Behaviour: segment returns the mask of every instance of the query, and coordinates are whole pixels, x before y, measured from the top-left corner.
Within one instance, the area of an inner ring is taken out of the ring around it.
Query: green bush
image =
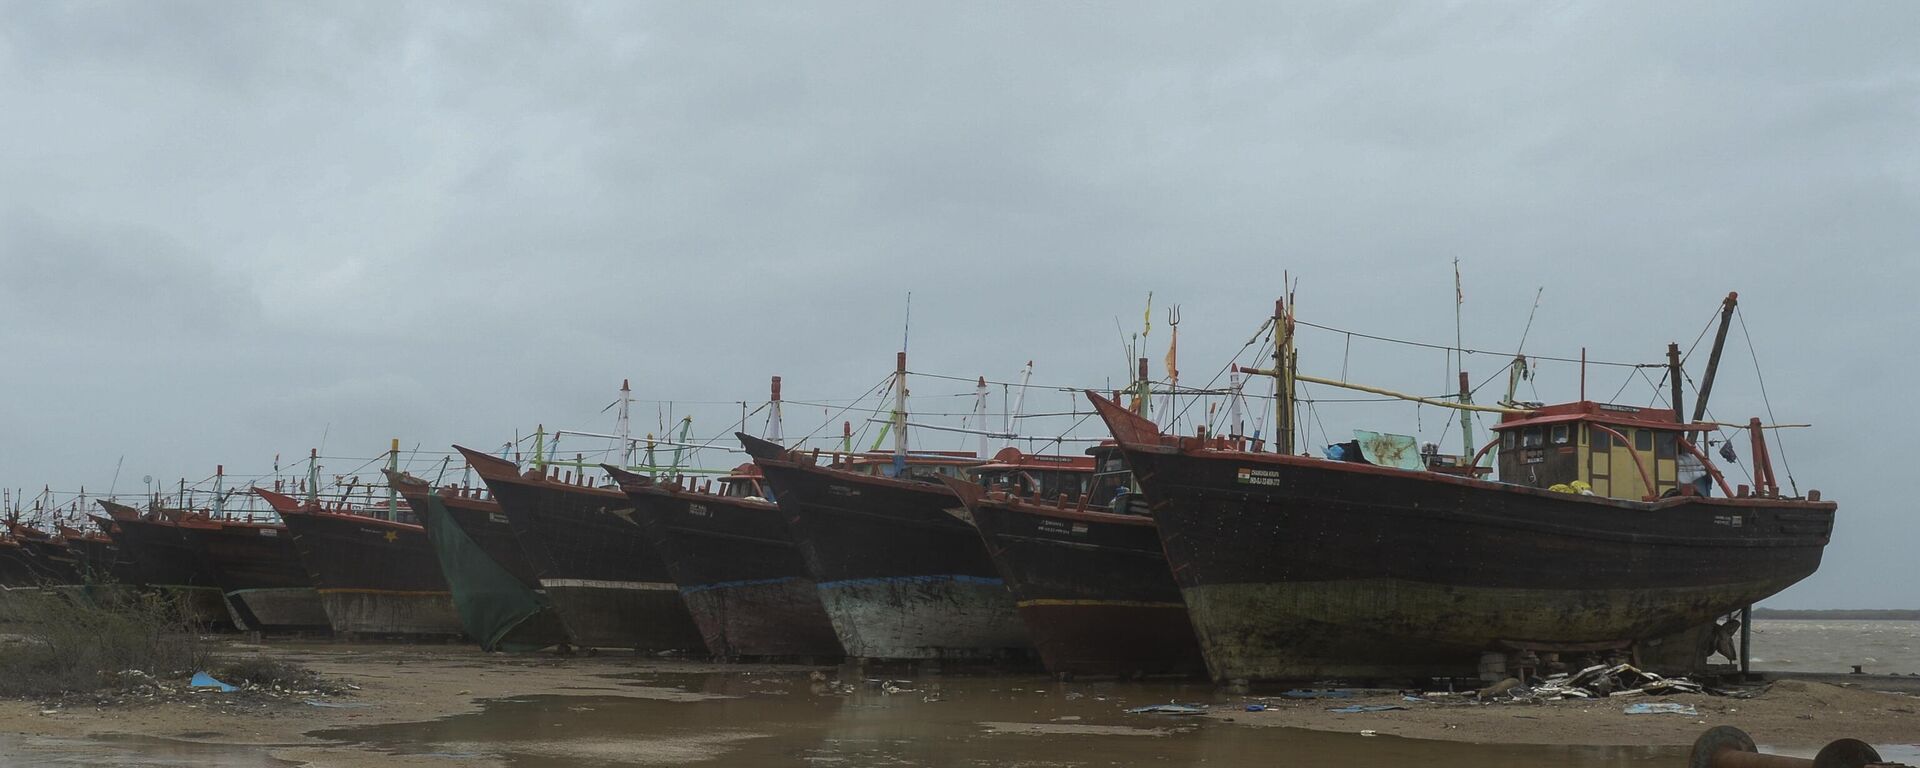
[[[0,647],[0,696],[40,696],[124,687],[144,678],[179,677],[205,667],[209,651],[193,628],[181,620],[177,606],[163,596],[123,591],[106,592],[72,589],[8,589],[0,598],[0,633],[7,635]]]

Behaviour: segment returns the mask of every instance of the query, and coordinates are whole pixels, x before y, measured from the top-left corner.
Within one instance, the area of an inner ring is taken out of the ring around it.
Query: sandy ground
[[[42,702],[0,701],[0,732],[27,737],[26,744],[43,744],[63,755],[85,754],[88,739],[144,737],[211,745],[266,745],[272,757],[316,767],[450,765],[446,756],[412,756],[348,747],[306,736],[309,732],[345,727],[423,721],[480,710],[482,700],[534,695],[587,695],[683,701],[707,698],[706,694],[622,684],[611,678],[651,669],[691,672],[734,669],[764,671],[797,670],[801,668],[758,665],[717,666],[685,661],[635,658],[631,653],[557,658],[550,655],[486,654],[471,646],[343,645],[248,645],[235,643],[222,647],[221,656],[265,655],[306,666],[330,682],[357,687],[345,695],[323,699],[334,707],[313,707],[298,697],[271,703],[226,703],[217,694],[200,694],[204,702],[49,708]],[[499,763],[476,756],[460,765],[495,765]]]
[[[1755,691],[1751,698],[1689,694],[1668,696],[1534,702],[1474,702],[1472,694],[1411,702],[1398,692],[1371,692],[1344,699],[1293,700],[1280,697],[1245,697],[1245,702],[1266,705],[1266,711],[1227,710],[1217,707],[1205,717],[1243,724],[1352,733],[1362,731],[1410,738],[1489,743],[1576,745],[1691,745],[1708,726],[1733,725],[1746,731],[1761,743],[1788,746],[1817,746],[1845,736],[1875,743],[1920,743],[1920,698],[1912,695],[1915,681],[1862,679],[1842,685],[1793,679],[1779,680]],[[1641,702],[1692,705],[1699,715],[1623,713],[1628,705]],[[1329,710],[1351,704],[1404,706],[1408,709],[1344,714]]]
[[[0,701],[0,738],[10,737],[16,748],[65,757],[123,754],[129,739],[156,739],[179,745],[252,745],[290,763],[316,766],[449,765],[448,756],[407,756],[320,740],[306,734],[332,728],[424,721],[479,710],[484,700],[536,695],[590,695],[678,701],[712,698],[711,694],[634,685],[635,672],[801,672],[802,668],[646,659],[626,654],[561,659],[550,656],[485,654],[466,646],[234,645],[224,646],[223,655],[263,654],[304,665],[331,682],[358,688],[327,702],[342,706],[315,707],[296,697],[269,702],[242,702],[207,693],[186,702],[120,704],[102,707],[82,703],[50,708],[42,702]],[[1582,745],[1687,745],[1709,725],[1737,724],[1763,743],[1784,746],[1819,745],[1842,736],[1902,745],[1920,741],[1920,700],[1910,679],[1905,692],[1878,693],[1871,677],[1851,686],[1785,679],[1746,699],[1697,695],[1634,699],[1694,705],[1699,715],[1623,715],[1624,699],[1537,703],[1405,702],[1397,692],[1364,693],[1349,699],[1290,700],[1279,697],[1219,696],[1206,718],[1238,724],[1482,743]],[[981,722],[982,728],[999,733],[1097,733],[1112,730],[1101,726],[1020,722],[1018,712],[1002,721]],[[1400,704],[1408,710],[1340,715],[1327,709],[1348,704]],[[1114,732],[1121,735],[1154,735],[1156,727],[1179,727],[1178,722],[1156,722]],[[713,744],[684,744],[686,759],[710,753]],[[482,754],[454,761],[462,765],[498,765]],[[566,750],[592,752],[592,743],[567,743]],[[1245,703],[1266,703],[1267,711],[1245,712]],[[662,753],[663,764],[682,762]]]

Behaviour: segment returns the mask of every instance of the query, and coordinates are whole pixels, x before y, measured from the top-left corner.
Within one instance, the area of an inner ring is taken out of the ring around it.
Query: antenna
[[[117,478],[121,471],[122,466],[124,462],[124,454],[122,454],[116,462],[116,468],[113,476],[113,480],[110,484],[109,493],[109,499],[112,499],[114,494],[114,488],[117,484]]]
[[[901,348],[902,356],[908,349],[908,341],[910,334],[911,310],[911,300],[912,292],[908,291],[906,296],[905,313],[903,324],[903,338]]]

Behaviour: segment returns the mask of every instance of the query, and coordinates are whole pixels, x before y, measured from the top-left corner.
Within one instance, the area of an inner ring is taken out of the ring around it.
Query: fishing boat
[[[1605,653],[1670,655],[1655,646],[1780,591],[1814,572],[1830,537],[1836,506],[1815,491],[1789,497],[1774,482],[1763,425],[1749,422],[1755,485],[1731,488],[1695,436],[1726,425],[1685,420],[1676,408],[1635,407],[1581,399],[1556,405],[1522,403],[1475,407],[1466,396],[1447,402],[1301,374],[1292,347],[1294,320],[1283,300],[1270,321],[1276,339],[1272,370],[1247,370],[1278,380],[1272,452],[1244,439],[1169,434],[1110,399],[1088,392],[1147,497],[1212,677],[1224,681],[1472,676],[1490,653],[1503,660],[1550,654]],[[1322,459],[1294,450],[1293,386],[1300,381],[1360,389],[1431,404],[1498,412],[1497,437],[1472,458],[1416,449],[1411,438],[1365,434]],[[1680,354],[1669,346],[1673,403],[1679,403]],[[1480,458],[1497,446],[1499,480],[1489,479]],[[1698,483],[1679,474],[1689,464],[1705,472]],[[1724,317],[1712,360],[1717,362],[1726,330]],[[1711,367],[1695,412],[1703,411]],[[1701,491],[1709,481],[1721,495]]]
[[[436,489],[426,481],[406,473],[388,469],[388,483],[399,492],[425,530],[466,635],[487,650],[532,650],[568,644],[569,638],[514,537],[505,512],[481,489],[450,485]]]
[[[300,561],[317,592],[332,631],[349,639],[368,636],[457,637],[463,632],[449,589],[423,527],[396,520],[397,496],[383,509],[355,509],[342,502],[328,505],[312,494],[304,501],[256,486],[252,491],[269,504],[285,523]]]
[[[109,516],[92,518],[112,540],[119,554],[120,572],[123,582],[156,591],[175,606],[184,620],[213,628],[229,628],[238,626],[209,561],[200,556],[180,533],[176,522],[165,518],[159,509],[144,515],[134,507],[103,499],[96,501]]]
[[[1084,494],[1038,485],[1016,474],[990,487],[950,478],[944,480],[964,505],[964,518],[976,528],[993,563],[1015,599],[1019,614],[1046,669],[1057,677],[1104,676],[1195,675],[1205,669],[1181,593],[1168,568],[1156,527],[1116,445],[1104,444],[1088,450],[1089,457],[1080,461],[1094,474]],[[995,457],[996,465],[1017,466],[1021,460],[1016,452]]]
[[[39,586],[41,577],[32,555],[21,542],[11,537],[0,538],[0,586],[9,587],[24,587]]]
[[[840,642],[849,657],[886,660],[1025,661],[1033,651],[1012,599],[973,529],[947,512],[960,506],[959,499],[937,479],[983,463],[971,453],[953,455],[917,454],[902,458],[889,453],[834,454],[824,466],[816,453],[798,452],[743,433],[737,436],[772,486]]]
[[[331,625],[311,577],[302,564],[285,524],[215,517],[196,511],[187,511],[176,520],[175,528],[195,555],[206,560],[237,618],[248,630],[280,632],[325,631]]]
[[[16,519],[7,521],[8,537],[20,545],[25,562],[32,573],[33,581],[43,585],[68,585],[80,583],[80,572],[74,555],[62,538],[21,522]]]
[[[107,534],[97,531],[87,531],[59,525],[56,530],[73,554],[83,582],[90,584],[125,583],[124,566],[121,562],[119,551]]]
[[[703,641],[663,561],[634,518],[631,501],[616,487],[602,487],[588,481],[585,475],[540,462],[523,474],[514,462],[455,445],[485,483],[507,519],[540,584],[575,646],[655,650],[704,649]]]
[[[841,657],[843,650],[787,524],[757,468],[751,463],[736,468],[731,474],[698,486],[682,476],[659,480],[610,466],[605,468],[626,493],[643,530],[661,556],[712,656],[725,659],[824,659]]]

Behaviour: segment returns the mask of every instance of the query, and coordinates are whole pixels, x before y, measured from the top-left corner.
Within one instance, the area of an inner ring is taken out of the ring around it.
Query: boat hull
[[[116,570],[125,582],[153,590],[174,606],[184,621],[210,627],[227,628],[239,626],[237,618],[219,585],[211,563],[201,557],[175,524],[158,521],[124,519],[114,521],[108,533],[120,555]]]
[[[330,623],[311,578],[301,563],[285,527],[247,523],[206,522],[181,524],[177,529],[193,549],[208,562],[237,619],[247,629],[257,631],[305,631],[330,629]]]
[[[465,634],[486,650],[535,650],[571,642],[514,539],[509,521],[496,503],[468,496],[464,490],[450,488],[438,494],[425,484],[402,476],[392,479],[427,534]],[[451,530],[435,530],[437,525]]]
[[[531,567],[573,644],[583,647],[630,648],[643,651],[704,649],[703,641],[658,552],[648,542],[623,493],[568,484],[549,479],[531,479],[482,471],[483,477],[507,517]]]
[[[720,658],[838,658],[844,652],[782,513],[771,504],[652,487],[627,492],[644,530],[661,556],[711,654]]]
[[[59,585],[72,585],[82,583],[80,566],[76,556],[64,541],[51,539],[23,538],[17,540],[26,552],[37,577],[42,584]]]
[[[960,507],[959,499],[942,485],[897,481],[802,465],[791,460],[755,458],[776,493],[839,641],[849,656],[874,659],[1030,661],[1033,650],[1015,603],[973,529],[947,512]]]
[[[1057,675],[1195,675],[1205,668],[1180,590],[1169,571],[1153,521],[1141,516],[1070,510],[987,496],[969,504],[967,510],[996,567],[1016,599],[1018,611],[1047,670]]]
[[[333,631],[342,634],[456,637],[463,632],[448,587],[422,527],[338,513],[282,511],[282,515]]]
[[[1624,647],[1692,630],[1788,587],[1816,570],[1832,526],[1834,506],[1823,502],[1683,497],[1642,504],[1340,462],[1233,452],[1194,452],[1127,446],[1127,457],[1148,497],[1212,676],[1219,680],[1291,680],[1327,677],[1425,677],[1473,675],[1480,652],[1499,649]]]

